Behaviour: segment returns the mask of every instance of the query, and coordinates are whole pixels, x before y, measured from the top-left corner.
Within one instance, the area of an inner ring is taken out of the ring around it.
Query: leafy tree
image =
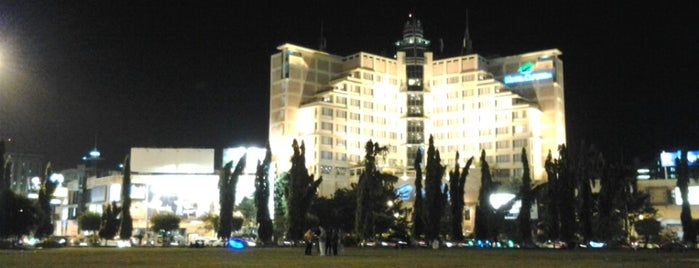
[[[269,171],[272,155],[269,143],[266,144],[266,152],[264,160],[260,163],[258,161],[255,179],[255,189],[254,197],[255,205],[257,208],[257,212],[256,217],[258,225],[258,236],[260,241],[265,245],[271,242],[273,233],[273,225],[269,209]]]
[[[370,139],[365,146],[365,169],[359,179],[357,186],[357,207],[355,217],[355,228],[358,239],[362,241],[395,228],[395,222],[394,213],[396,213],[400,204],[396,205],[398,201],[393,185],[397,181],[397,177],[391,175],[379,173],[376,168],[376,156],[383,153],[387,152],[387,147],[380,147],[378,143],[373,143]]]
[[[39,221],[39,216],[40,212],[32,201],[23,196],[17,195],[10,189],[6,189],[0,193],[0,237],[5,237],[14,239],[16,242],[23,235],[30,234],[34,229]]]
[[[130,239],[133,231],[133,225],[132,218],[130,213],[131,201],[130,192],[131,194],[131,178],[130,169],[131,163],[129,155],[127,155],[124,161],[124,172],[122,182],[121,196],[122,206],[122,212],[120,224],[120,230],[119,235],[120,239],[125,240]]]
[[[230,170],[232,166],[232,161],[226,164],[223,171],[221,173],[219,182],[220,200],[220,221],[218,233],[219,238],[227,239],[230,238],[233,227],[232,225],[233,221],[233,214],[235,198],[236,188],[239,177],[242,173],[246,164],[246,153],[239,160],[235,168],[231,174]]]
[[[78,224],[79,230],[91,232],[93,236],[100,230],[101,226],[101,215],[95,212],[88,211],[81,214],[78,218]]]
[[[638,234],[644,236],[644,248],[648,248],[648,243],[650,242],[652,237],[657,237],[662,229],[661,224],[657,219],[653,218],[645,218],[645,219],[637,221],[634,226]]]
[[[104,206],[104,210],[102,216],[102,221],[101,228],[99,231],[99,237],[105,240],[112,240],[117,234],[120,222],[118,217],[121,211],[121,209],[114,200],[112,203]]]
[[[278,240],[285,237],[285,234],[288,230],[288,216],[287,218],[288,211],[287,207],[288,197],[288,190],[290,186],[289,181],[290,177],[286,171],[279,176],[275,179],[274,196],[274,212],[273,229],[274,237]]]
[[[416,174],[415,181],[415,202],[414,200],[412,219],[413,225],[412,229],[413,237],[416,239],[420,237],[424,234],[424,228],[426,220],[426,214],[424,210],[423,188],[422,183],[422,170],[421,165],[423,157],[423,152],[421,147],[416,152],[413,166],[415,170]]]
[[[231,219],[231,229],[233,232],[240,231],[245,221],[245,217],[243,217],[238,215],[234,215]]]
[[[38,203],[41,212],[40,217],[40,221],[36,230],[35,235],[40,238],[46,237],[52,234],[54,230],[53,217],[53,213],[52,208],[50,202],[52,198],[58,183],[50,179],[53,173],[50,161],[46,166],[44,175],[41,178],[41,187],[39,192]]]
[[[218,215],[210,213],[205,213],[204,215],[200,216],[200,220],[204,223],[204,229],[208,231],[220,230],[219,229],[220,218]]]
[[[163,214],[154,215],[154,216],[150,218],[151,226],[151,230],[158,232],[162,230],[167,231],[178,230],[181,219],[180,217],[172,213],[165,213]]]
[[[435,149],[433,137],[430,136],[429,141],[429,145],[427,153],[427,159],[425,185],[426,194],[425,201],[427,208],[427,226],[426,235],[428,240],[431,241],[438,238],[440,232],[441,220],[444,213],[444,209],[446,200],[446,192],[442,192],[442,180],[445,171],[445,167],[441,165],[441,160],[439,151]]]
[[[452,236],[455,241],[462,241],[464,238],[463,234],[464,202],[463,195],[464,197],[464,189],[469,170],[473,160],[473,157],[469,158],[464,168],[460,172],[459,157],[458,150],[455,157],[456,163],[454,171],[449,173],[449,179],[450,187],[449,187],[451,198],[451,224]]]
[[[682,208],[680,217],[683,229],[683,241],[688,243],[695,244],[696,242],[696,231],[692,219],[691,211],[688,194],[689,175],[689,171],[687,155],[687,150],[683,149],[681,151],[681,156],[676,160],[678,180],[676,184],[680,191],[682,202]]]
[[[489,197],[494,190],[495,186],[492,179],[489,166],[485,158],[486,157],[485,150],[482,150],[480,158],[481,170],[481,186],[479,190],[479,194],[478,203],[476,207],[475,232],[476,239],[481,240],[491,240],[495,238],[492,234],[491,227],[493,215],[493,209],[489,199]]]
[[[240,203],[237,205],[235,210],[241,214],[237,217],[242,220],[239,227],[237,228],[233,225],[233,230],[236,231],[241,230],[244,226],[246,227],[250,227],[255,225],[256,221],[257,208],[255,206],[254,200],[244,196]],[[234,213],[234,224],[236,223],[236,213]],[[247,228],[243,232],[252,232]]]
[[[332,228],[337,228],[341,230],[345,233],[349,233],[354,231],[355,216],[357,201],[357,195],[356,184],[351,184],[349,188],[343,188],[339,189],[333,194],[331,198],[321,197],[316,197],[312,203],[309,213],[318,217],[320,225]]]
[[[168,246],[170,241],[172,236],[172,232],[179,229],[179,225],[181,221],[180,217],[172,213],[166,213],[160,214],[154,216],[150,218],[151,226],[152,231],[164,234],[163,246]]]
[[[548,179],[555,178],[555,183],[556,199],[551,200],[555,203],[558,210],[559,228],[559,235],[557,238],[569,245],[574,245],[577,229],[575,189],[576,185],[575,174],[573,169],[574,161],[570,161],[568,150],[565,145],[559,145],[559,159],[547,163],[547,174],[556,174]]]
[[[301,240],[306,227],[306,215],[319,186],[322,181],[322,176],[315,180],[313,178],[313,174],[309,174],[305,164],[305,146],[302,141],[300,147],[295,139],[292,144],[293,152],[291,160],[292,164],[291,168],[287,174],[289,183],[286,190],[287,204],[287,213],[288,225],[287,238],[294,240]]]

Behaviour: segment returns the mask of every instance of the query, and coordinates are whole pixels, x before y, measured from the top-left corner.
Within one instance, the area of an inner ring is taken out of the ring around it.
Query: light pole
[[[79,185],[79,189],[78,216],[86,211],[85,203],[88,199],[87,193],[88,195],[87,181],[90,174],[86,171],[84,176],[80,177]],[[90,163],[92,167],[93,173],[96,179],[98,177],[97,170],[97,165],[98,161],[102,160],[100,151],[95,147],[90,151],[89,151],[87,156],[83,156],[82,160]]]

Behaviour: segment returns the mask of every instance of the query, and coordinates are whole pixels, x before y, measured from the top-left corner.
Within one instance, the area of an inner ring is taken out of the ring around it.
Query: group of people
[[[341,230],[339,229],[329,228],[331,229],[327,230],[320,225],[315,233],[312,229],[308,229],[304,235],[304,239],[306,244],[305,255],[312,255],[312,249],[315,241],[317,241],[319,255],[322,256],[338,255],[338,251],[341,246]]]

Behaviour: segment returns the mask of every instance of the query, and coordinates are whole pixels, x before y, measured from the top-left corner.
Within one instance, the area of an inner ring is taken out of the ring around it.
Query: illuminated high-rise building
[[[291,44],[280,45],[270,59],[270,111],[269,136],[276,169],[281,172],[289,170],[293,139],[304,141],[306,150],[306,163],[310,173],[324,177],[319,194],[329,196],[338,188],[347,187],[358,178],[362,168],[365,144],[370,140],[388,148],[388,153],[377,160],[381,171],[396,175],[408,183],[414,179],[412,164],[417,149],[426,147],[431,135],[449,171],[455,164],[454,154],[458,151],[463,160],[474,156],[477,163],[481,150],[485,150],[495,180],[502,180],[522,177],[521,148],[527,149],[532,176],[535,180],[545,179],[544,162],[549,150],[556,156],[557,146],[566,142],[562,53],[557,48],[503,57],[489,58],[470,51],[470,40],[464,40],[464,49],[460,56],[437,59],[429,49],[430,41],[423,36],[423,28],[419,20],[412,18],[404,26],[402,39],[396,42],[397,52],[393,58],[362,52],[346,56],[342,56]]]

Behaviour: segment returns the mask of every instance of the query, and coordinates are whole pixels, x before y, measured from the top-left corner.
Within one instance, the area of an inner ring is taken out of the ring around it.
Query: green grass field
[[[240,251],[224,248],[66,248],[26,250],[0,250],[0,267],[30,267],[34,268],[53,267],[269,267],[277,268],[288,267],[314,267],[333,268],[356,267],[514,267],[518,268],[531,267],[585,267],[589,268],[610,267],[699,267],[699,251],[694,250],[685,252],[660,252],[652,250],[641,251],[587,250],[550,250],[456,249],[416,249],[346,248],[341,255],[320,257],[315,251],[313,256],[303,256],[303,248],[250,248]]]

